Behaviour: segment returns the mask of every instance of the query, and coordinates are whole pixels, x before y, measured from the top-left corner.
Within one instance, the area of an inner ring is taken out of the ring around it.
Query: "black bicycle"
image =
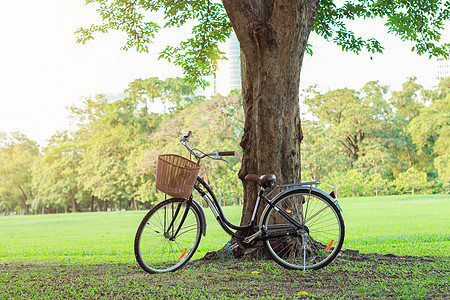
[[[276,178],[273,174],[260,175],[250,174],[244,178],[259,185],[260,189],[250,223],[245,226],[236,226],[227,220],[216,196],[210,186],[201,178],[195,176],[193,188],[186,197],[168,199],[159,203],[149,211],[140,224],[135,237],[134,249],[137,262],[147,273],[163,273],[177,270],[186,264],[196,251],[202,235],[206,236],[206,220],[204,212],[197,199],[203,198],[224,230],[239,241],[230,248],[247,248],[262,240],[267,251],[276,262],[285,268],[301,270],[322,268],[334,260],[340,251],[344,240],[345,229],[340,207],[333,193],[329,194],[313,186],[321,182],[310,182],[278,185],[265,196],[264,191],[268,188],[274,187]],[[190,148],[188,144],[191,132],[185,136],[181,137],[180,141],[197,160],[198,165],[203,158],[223,160],[222,156],[235,156],[233,151],[206,153]],[[263,201],[266,205],[258,221],[256,217],[258,209]],[[178,181],[183,181],[184,175],[180,173],[174,178]],[[276,189],[283,190],[269,199]]]

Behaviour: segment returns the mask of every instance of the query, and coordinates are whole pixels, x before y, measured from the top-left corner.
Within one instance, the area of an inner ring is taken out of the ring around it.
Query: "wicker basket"
[[[190,160],[180,156],[171,154],[165,154],[163,155],[159,155],[157,164],[156,179],[156,188],[161,191],[175,198],[186,198],[190,196],[199,172],[200,168],[198,164]]]

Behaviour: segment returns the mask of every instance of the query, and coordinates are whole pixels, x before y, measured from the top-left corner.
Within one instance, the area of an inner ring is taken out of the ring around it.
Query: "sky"
[[[84,0],[0,1],[0,132],[13,132],[18,131],[42,145],[57,131],[71,129],[68,106],[80,106],[84,98],[103,93],[113,94],[122,93],[133,80],[139,78],[158,77],[162,79],[169,77],[183,76],[181,70],[166,61],[157,59],[159,52],[167,45],[188,34],[187,30],[176,30],[158,35],[149,53],[138,53],[133,50],[124,51],[120,49],[126,41],[123,33],[111,32],[105,35],[98,35],[86,44],[77,44],[75,32],[79,27],[87,27],[100,20],[94,5],[84,5]],[[412,44],[400,41],[398,37],[387,34],[381,23],[373,22],[357,23],[353,31],[378,38],[386,49],[383,54],[355,54],[342,52],[339,47],[312,34],[309,41],[313,46],[314,56],[305,55],[301,75],[301,89],[314,85],[326,90],[346,87],[358,89],[370,80],[379,80],[382,84],[390,86],[391,90],[399,90],[408,77],[416,76],[421,84],[427,89],[437,85],[437,73],[436,60],[410,52]],[[450,37],[447,29],[447,42]]]

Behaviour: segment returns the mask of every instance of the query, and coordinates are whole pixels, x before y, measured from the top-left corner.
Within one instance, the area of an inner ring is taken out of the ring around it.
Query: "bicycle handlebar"
[[[233,151],[222,151],[210,153],[195,153],[193,149],[189,147],[188,143],[192,133],[190,130],[187,135],[183,136],[180,137],[180,142],[185,146],[187,150],[199,160],[205,157],[208,157],[212,159],[218,160],[222,160],[226,161],[223,159],[219,157],[221,156],[235,156],[235,152]]]
[[[235,156],[235,152],[233,151],[220,151],[222,152],[218,152],[218,156]]]
[[[180,137],[180,142],[188,142],[192,133],[190,130],[187,135],[183,136]]]

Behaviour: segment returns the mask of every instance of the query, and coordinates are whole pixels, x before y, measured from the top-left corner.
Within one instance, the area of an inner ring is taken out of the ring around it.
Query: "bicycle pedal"
[[[244,240],[244,242],[248,244],[249,243],[254,240],[254,239],[258,237],[262,234],[261,230],[259,230],[259,231],[250,236],[246,237]]]

